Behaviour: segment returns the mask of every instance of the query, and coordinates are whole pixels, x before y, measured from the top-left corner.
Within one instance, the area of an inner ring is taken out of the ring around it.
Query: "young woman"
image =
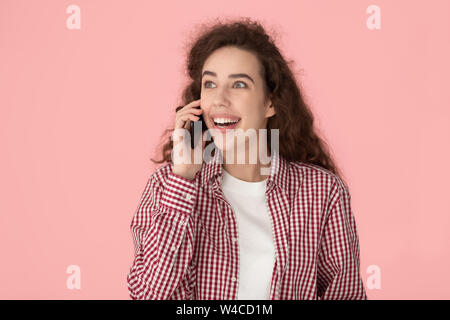
[[[296,299],[367,299],[360,273],[359,242],[354,216],[351,208],[349,192],[323,142],[314,131],[313,115],[305,103],[292,72],[276,46],[259,23],[245,19],[237,22],[215,24],[196,39],[190,50],[187,65],[191,82],[184,92],[184,106],[177,108],[174,129],[185,130],[202,117],[209,132],[232,132],[256,130],[259,148],[266,150],[271,162],[263,163],[259,151],[257,161],[240,163],[228,157],[237,145],[237,134],[232,141],[221,135],[213,135],[211,140],[196,145],[204,152],[212,143],[214,147],[211,159],[195,163],[182,163],[173,160],[174,150],[182,140],[171,139],[163,146],[163,159],[155,163],[168,162],[153,173],[149,179],[131,223],[131,227],[135,248],[135,259],[127,277],[130,296],[134,299]],[[267,136],[261,135],[259,129],[278,129],[278,138],[274,145],[270,130]],[[244,152],[249,153],[249,147],[245,144]],[[176,132],[170,128],[165,132]]]

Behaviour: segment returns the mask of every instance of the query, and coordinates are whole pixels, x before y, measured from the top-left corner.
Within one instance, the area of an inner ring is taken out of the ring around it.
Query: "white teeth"
[[[239,121],[240,120],[234,120],[223,118],[215,118],[214,121],[216,123],[222,124],[227,123],[235,123]]]

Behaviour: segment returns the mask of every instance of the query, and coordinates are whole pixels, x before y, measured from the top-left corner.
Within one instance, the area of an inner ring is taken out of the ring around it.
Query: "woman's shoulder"
[[[168,162],[170,163],[165,163],[156,168],[152,173],[150,177],[150,179],[156,180],[157,182],[164,183],[167,179],[172,169],[172,163]]]
[[[307,186],[310,185],[320,185],[321,188],[329,189],[333,188],[344,189],[349,190],[346,184],[340,176],[329,170],[321,166],[315,164],[298,161],[289,162],[290,166],[291,176],[301,177],[302,184]]]

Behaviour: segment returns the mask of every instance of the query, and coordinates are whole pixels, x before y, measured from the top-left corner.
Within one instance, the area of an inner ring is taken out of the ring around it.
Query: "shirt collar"
[[[286,159],[277,152],[273,152],[271,156],[271,160],[270,173],[267,180],[267,185],[269,189],[272,184],[277,186],[283,190],[288,194],[289,163]],[[205,162],[204,167],[201,171],[203,172],[200,178],[200,181],[202,185],[210,184],[212,179],[216,179],[219,183],[219,186],[222,178],[223,170],[222,166],[223,162],[223,158],[221,150],[216,147],[214,156],[212,156],[209,160]]]

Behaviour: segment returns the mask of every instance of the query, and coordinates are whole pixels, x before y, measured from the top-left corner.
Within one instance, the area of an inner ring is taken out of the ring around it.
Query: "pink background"
[[[170,125],[184,84],[184,46],[194,26],[216,17],[248,16],[260,20],[279,34],[279,45],[286,57],[296,61],[296,71],[321,131],[331,146],[349,184],[360,239],[361,257],[361,274],[365,284],[371,275],[369,265],[379,266],[381,274],[381,288],[367,289],[368,299],[450,299],[450,206],[449,201],[450,75],[450,1],[297,1],[195,1],[34,1],[0,0],[0,7],[0,242],[0,299],[128,299],[126,276],[133,260],[133,245],[129,225],[148,178],[155,168],[150,161],[164,129]],[[73,3],[81,8],[81,30],[68,30],[66,8]],[[372,4],[381,7],[381,30],[368,30],[366,8]],[[78,265],[81,269],[81,290],[71,290],[66,287],[68,265]]]

